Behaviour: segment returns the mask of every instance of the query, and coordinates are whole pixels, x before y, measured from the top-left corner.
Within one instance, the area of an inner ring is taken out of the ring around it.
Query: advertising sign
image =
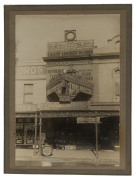
[[[59,98],[59,102],[70,102],[71,101],[70,96],[71,95],[60,95]]]
[[[100,123],[100,118],[94,119],[96,118],[90,117],[77,117],[77,123],[80,124],[95,124],[95,119],[97,123]]]
[[[58,84],[47,90],[47,96],[50,94],[54,93],[52,92],[57,92],[60,88],[61,90],[61,83],[58,83]]]
[[[91,56],[93,53],[94,41],[92,40],[86,40],[82,41],[77,41],[61,42],[56,42],[48,43],[48,57],[75,57],[79,56],[77,57],[82,57]]]
[[[19,75],[37,75],[46,74],[46,66],[19,66],[21,67],[17,67],[16,70],[16,74]]]
[[[29,112],[33,111],[37,111],[37,105],[31,104],[18,104],[18,106],[17,104],[15,108],[16,112],[22,112],[25,111],[23,112],[27,111],[31,111]]]
[[[48,52],[48,57],[78,57],[76,56],[80,57],[84,57],[91,56],[93,54],[93,50],[80,50],[78,51],[52,51]]]
[[[84,102],[81,101],[77,102],[72,102],[69,104],[65,103],[67,104],[63,104],[56,102],[48,102],[40,105],[40,109],[43,110],[88,110],[90,109],[90,105],[89,102]]]
[[[75,50],[92,49],[94,46],[94,40],[79,40],[79,41],[63,42],[54,42],[48,43],[48,51],[66,51],[64,50],[68,51]]]

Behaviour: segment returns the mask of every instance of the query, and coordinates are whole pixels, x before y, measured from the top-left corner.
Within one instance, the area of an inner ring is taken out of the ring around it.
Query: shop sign
[[[61,83],[58,84],[54,86],[48,90],[47,91],[47,95],[52,94],[54,92],[58,91],[61,87]]]
[[[49,81],[49,84],[47,86],[47,94],[48,98],[52,99],[52,101],[54,101],[54,97],[53,99],[52,94],[54,93],[58,96],[59,100],[59,102],[69,102],[73,101],[74,98],[80,93],[84,93],[88,95],[89,95],[89,99],[91,97],[92,93],[93,84],[92,84],[84,79],[84,78],[77,74],[76,74],[75,70],[71,69],[73,70],[68,70],[67,72],[63,74],[59,74],[57,75]]]
[[[78,50],[89,49],[93,49],[94,45],[94,40],[79,40],[79,41],[63,42],[54,42],[48,43],[48,51],[63,51],[68,50],[66,51],[74,50]]]
[[[59,95],[59,102],[70,102],[71,101],[70,96],[71,95]]]
[[[57,42],[48,43],[48,57],[78,57],[76,56],[81,57],[91,56],[93,54],[94,40],[86,40],[82,41],[78,41]]]
[[[48,102],[43,104],[35,105],[16,105],[16,112],[25,112],[29,111],[28,112],[40,110],[86,110],[90,109],[90,103],[88,102],[78,101],[80,102],[71,102],[71,104],[62,104],[58,102]]]
[[[69,104],[62,104],[58,102],[48,102],[44,104],[41,104],[40,107],[41,110],[88,110],[90,109],[90,105],[89,102],[86,102],[80,101],[78,102],[72,102]]]
[[[46,66],[19,66],[21,67],[17,67],[16,70],[17,75],[37,75],[46,74]]]
[[[98,123],[100,123],[100,118],[94,119],[96,118],[90,117],[77,117],[77,123],[80,124],[95,124],[97,122]],[[95,121],[96,121],[96,122],[95,122]]]
[[[87,94],[91,95],[91,89],[87,88],[83,86],[66,81],[63,80],[62,82],[58,84],[47,90],[47,96],[49,96],[53,93],[57,93],[56,94],[59,98],[59,102],[71,102],[72,99],[75,98],[76,95],[81,92]],[[62,94],[62,88],[66,89],[65,90],[64,94],[63,92]]]
[[[16,105],[16,106],[15,110],[16,108],[16,112],[20,112],[25,111],[23,112],[27,111],[31,111],[29,112],[33,111],[37,111],[37,105],[31,104],[19,104],[21,105]]]
[[[57,62],[53,61],[55,62],[51,61],[47,62],[47,66],[68,66],[73,64],[74,65],[87,65],[88,63],[88,65],[93,62],[90,60],[85,60],[83,61],[72,61],[74,62],[70,61],[55,61]],[[52,70],[51,69],[51,71],[52,71]]]
[[[92,56],[93,52],[93,50],[83,50],[79,51],[67,51],[53,52],[55,51],[48,52],[48,57],[83,57]]]
[[[79,85],[78,84],[82,86],[86,87],[90,89],[92,88],[93,84],[92,84],[84,79],[84,78],[79,75],[75,74],[71,74],[65,73],[67,74],[63,73],[65,74],[58,74],[50,80],[48,86],[47,84],[47,89],[49,89],[54,86],[55,86],[60,82],[64,80],[69,82],[70,83],[71,83],[70,85],[70,87],[72,83],[73,84],[75,86]]]
[[[79,91],[84,93],[87,94],[91,94],[91,90],[88,88],[81,86],[80,85],[80,90]]]

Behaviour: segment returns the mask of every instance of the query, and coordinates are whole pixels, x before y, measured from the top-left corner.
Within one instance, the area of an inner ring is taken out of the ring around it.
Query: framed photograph
[[[116,5],[111,5],[106,5],[5,5],[4,10],[5,52],[5,71],[4,119],[4,169],[5,173],[20,174],[50,174],[117,175],[131,175],[131,76],[132,8],[132,4]]]

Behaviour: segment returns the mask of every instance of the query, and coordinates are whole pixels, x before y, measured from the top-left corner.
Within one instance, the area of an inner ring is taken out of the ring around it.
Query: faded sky
[[[16,57],[20,60],[25,60],[42,59],[42,57],[47,56],[47,43],[50,42],[57,42],[64,41],[64,31],[67,30],[76,30],[77,36],[77,40],[87,40],[94,39],[95,44],[99,47],[105,46],[107,44],[107,40],[118,34],[120,34],[120,15],[116,14],[105,14],[98,15],[100,14],[96,15],[17,15],[16,18],[16,33],[15,31],[16,38]]]

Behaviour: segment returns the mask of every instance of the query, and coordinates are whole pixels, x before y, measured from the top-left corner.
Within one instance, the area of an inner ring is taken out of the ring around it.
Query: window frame
[[[33,104],[33,86],[35,85],[31,84],[24,84],[24,89],[23,102],[25,104]],[[32,95],[32,101],[30,102],[26,102],[25,100],[25,96],[28,95]],[[28,86],[26,85],[30,86],[29,85],[32,86],[32,92],[25,92],[25,86]]]

